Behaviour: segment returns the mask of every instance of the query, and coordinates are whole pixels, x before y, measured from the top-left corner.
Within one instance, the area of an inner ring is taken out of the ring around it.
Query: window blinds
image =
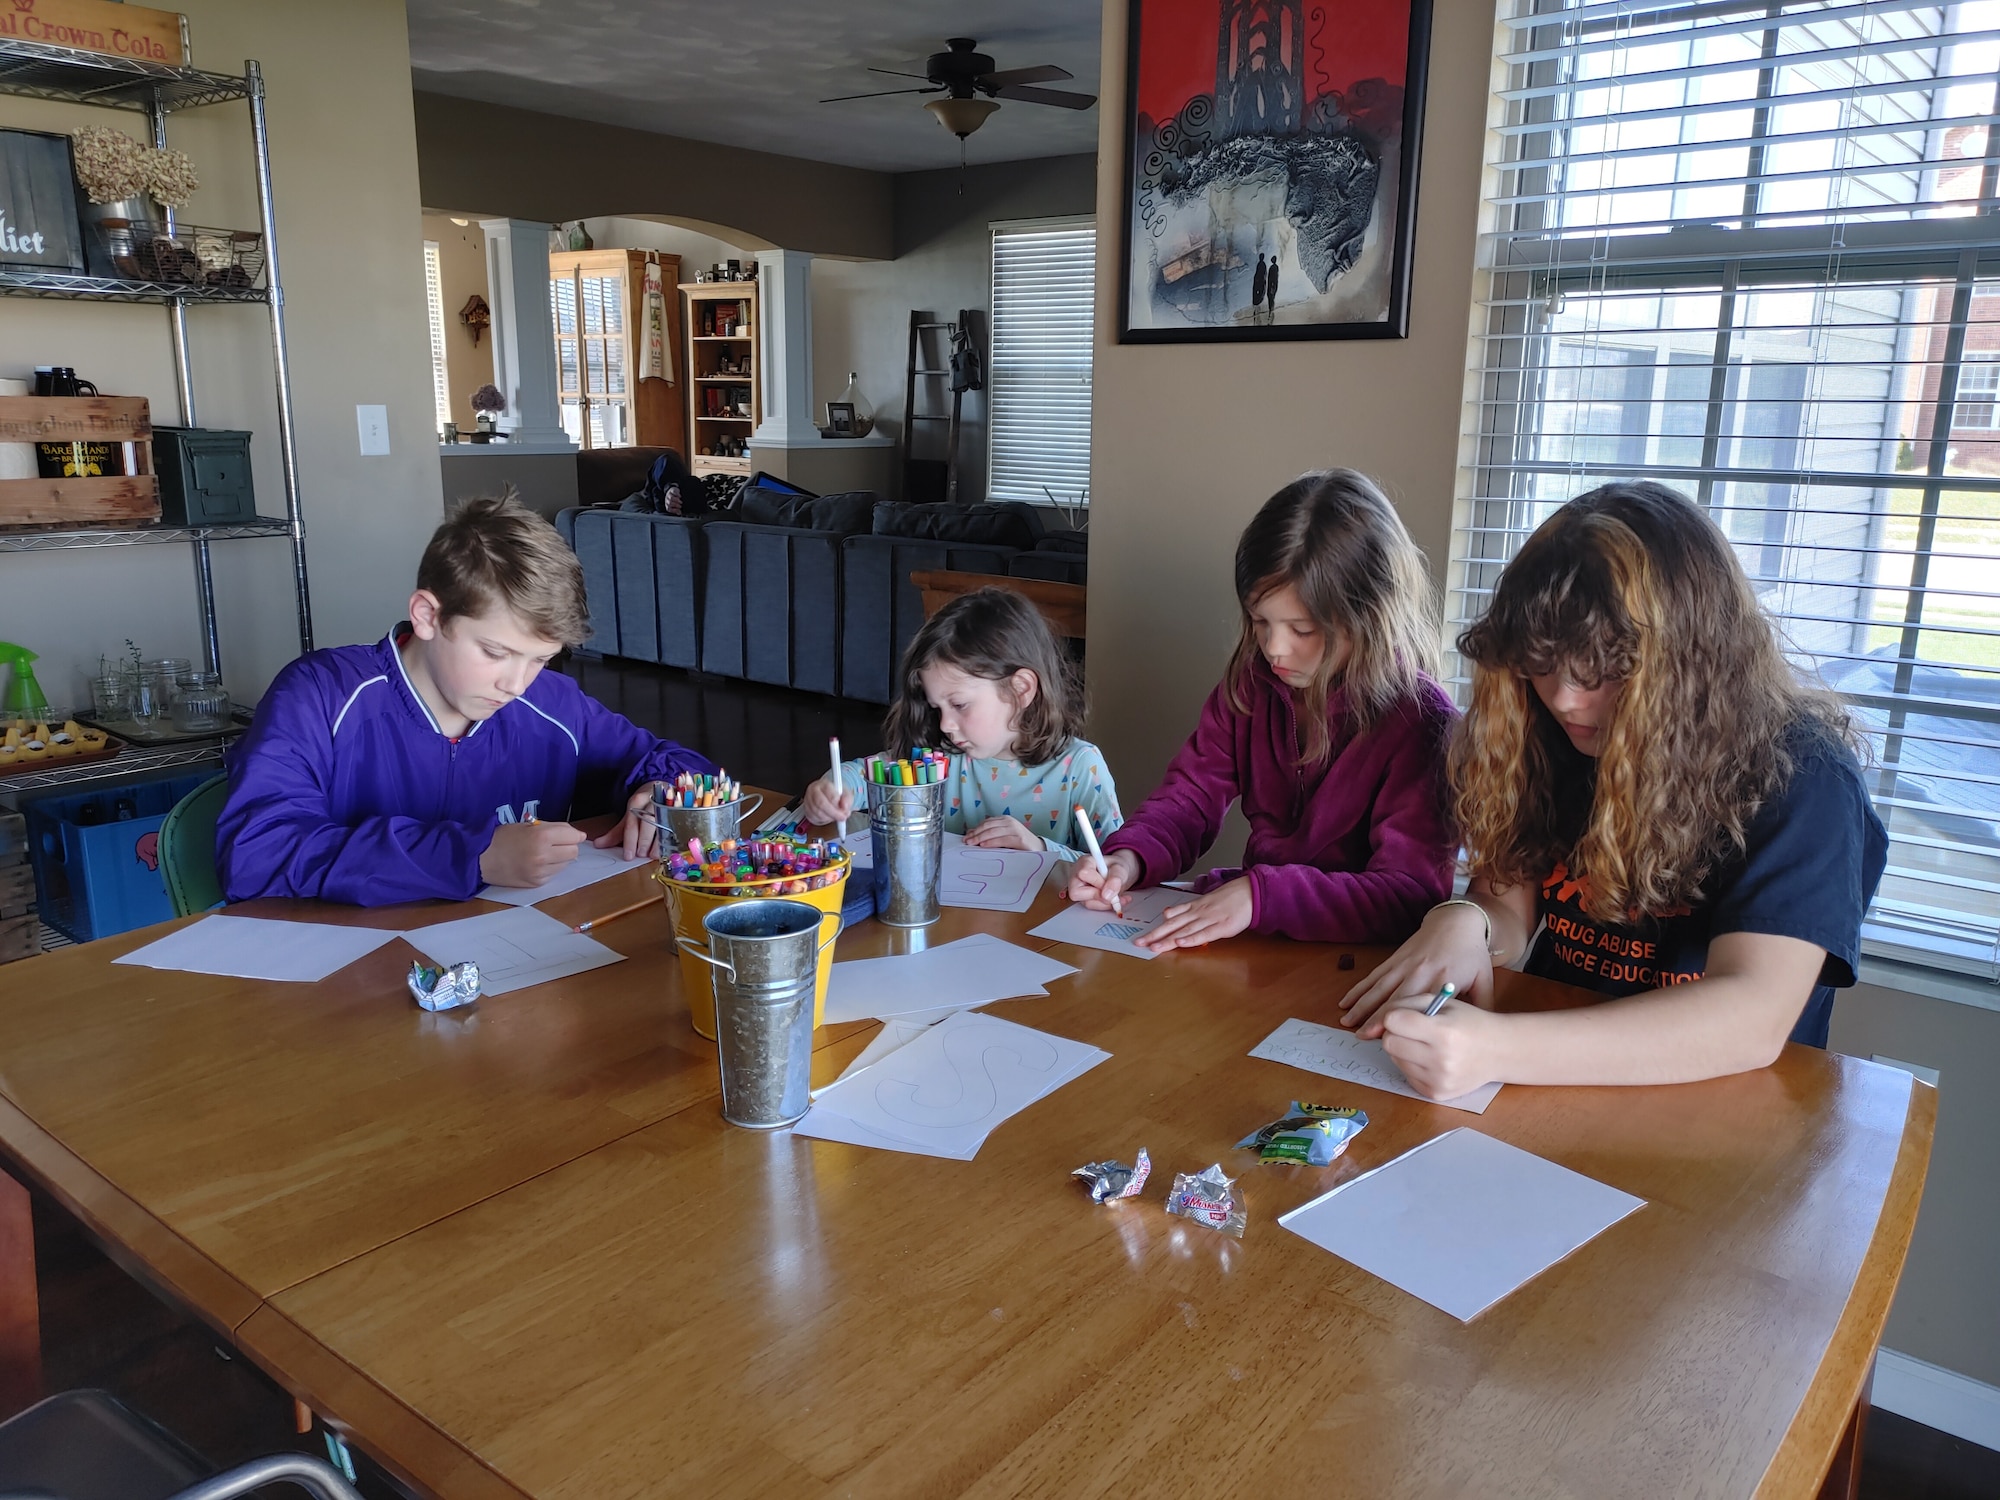
[[[1560,501],[1612,478],[1654,477],[1697,499],[1729,536],[1797,664],[1844,694],[1871,745],[1867,779],[1894,844],[1867,934],[1872,950],[2000,978],[2000,222],[2000,3],[1921,5],[1899,0],[1613,4],[1524,0],[1502,29],[1505,75],[1496,141],[1473,463],[1455,540],[1453,624],[1478,617],[1507,558]]]
[[[1095,228],[1089,221],[995,226],[992,232],[992,320],[989,368],[989,499],[1047,503],[1050,496],[1073,503],[1086,497],[1089,478],[1095,251]]]
[[[440,251],[437,243],[426,241],[424,245],[424,263],[436,423],[440,432],[452,420],[450,400],[441,285]]]

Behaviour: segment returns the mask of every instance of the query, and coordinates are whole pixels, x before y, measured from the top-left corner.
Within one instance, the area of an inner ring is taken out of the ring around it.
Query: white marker
[[[831,779],[837,796],[844,788],[840,743],[837,737],[831,737],[830,743]]]
[[[1083,805],[1077,805],[1074,809],[1088,848],[1100,877],[1108,877],[1108,867],[1089,815]],[[1122,901],[1114,894],[1110,901],[1115,914],[1122,917]]]

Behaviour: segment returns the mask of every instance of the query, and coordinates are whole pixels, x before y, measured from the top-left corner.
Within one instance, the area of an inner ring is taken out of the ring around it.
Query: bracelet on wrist
[[[1454,897],[1435,906],[1431,910],[1436,911],[1455,906],[1472,909],[1480,915],[1484,926],[1483,942],[1490,958],[1498,958],[1500,953],[1492,947],[1492,917],[1481,904],[1468,898]]]

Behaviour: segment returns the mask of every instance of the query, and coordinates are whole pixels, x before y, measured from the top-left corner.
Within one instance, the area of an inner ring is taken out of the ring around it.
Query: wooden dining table
[[[624,962],[434,1015],[413,1006],[402,981],[415,952],[398,940],[315,985],[228,979],[113,964],[168,929],[156,927],[11,965],[0,1007],[0,1155],[13,1175],[56,1198],[128,1269],[192,1312],[403,1482],[438,1498],[636,1496],[1349,1496],[1802,1497],[1847,1492],[1872,1361],[1912,1229],[1930,1147],[1936,1092],[1900,1070],[1797,1046],[1756,1072],[1672,1088],[1503,1088],[1483,1116],[1307,1073],[1247,1054],[1287,1017],[1325,1021],[1383,951],[1249,936],[1148,961],[1029,936],[1062,902],[1052,883],[1026,914],[947,909],[936,926],[907,933],[867,921],[841,934],[837,958],[882,956],[983,931],[1049,953],[1078,971],[992,1013],[1107,1050],[1109,1059],[1000,1126],[968,1163],[731,1127],[720,1118],[714,1046],[692,1032],[668,915],[658,903],[594,931]],[[1278,1215],[1463,1125],[1643,1198],[1646,1206],[1466,1323],[1280,1228]],[[1371,1122],[1331,1167],[1261,1166],[1233,1143],[1296,1099],[1362,1106]],[[1163,1213],[1171,1176],[1214,1164],[1237,1176],[1250,1223],[1239,1241]],[[405,929],[486,907],[353,909],[258,901],[234,912]],[[1071,1169],[1145,1148],[1156,1165],[1140,1199],[1095,1206]],[[638,869],[543,904],[567,923],[626,906],[652,889]],[[877,1029],[865,1021],[815,1033],[814,1081],[833,1079]],[[1557,1008],[1590,998],[1546,981],[1502,975],[1502,1008]],[[0,1219],[0,1346],[25,1272]]]

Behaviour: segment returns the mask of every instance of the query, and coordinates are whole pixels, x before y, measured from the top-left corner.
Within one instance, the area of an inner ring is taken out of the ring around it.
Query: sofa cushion
[[[1088,551],[1088,534],[1084,532],[1066,531],[1045,533],[1034,550],[1049,553],[1065,553],[1083,557]]]
[[[931,505],[884,501],[873,507],[872,534],[969,544],[1031,549],[1042,539],[1041,524],[1032,507],[1017,503],[985,504],[965,506]]]
[[[757,483],[744,488],[738,504],[738,518],[746,524],[770,525],[790,529],[828,532],[843,536],[868,532],[879,497],[870,490],[822,496],[784,494]]]

